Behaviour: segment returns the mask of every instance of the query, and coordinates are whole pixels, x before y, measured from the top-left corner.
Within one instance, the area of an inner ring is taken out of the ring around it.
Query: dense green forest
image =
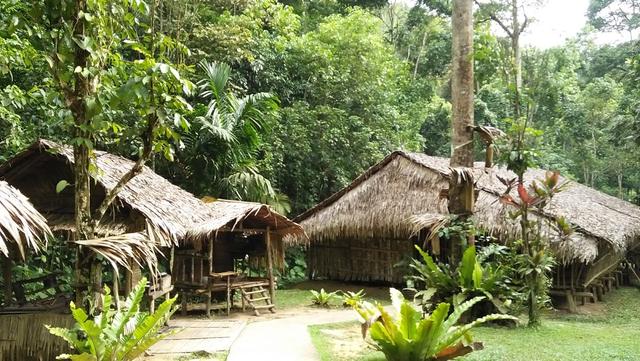
[[[95,114],[95,146],[136,159],[142,141],[134,137],[147,113],[136,110],[162,107],[162,127],[157,128],[150,167],[197,195],[262,201],[295,215],[343,187],[357,175],[396,148],[449,157],[451,40],[450,6],[447,0],[423,0],[414,6],[377,0],[187,0],[158,0],[152,3],[125,1],[125,7],[152,6],[151,19],[137,19],[135,11],[111,8],[111,14],[84,14],[87,22],[121,17],[131,25],[126,32],[100,33],[82,43],[81,48],[107,65],[101,71],[88,114]],[[476,123],[509,130],[516,110],[526,117],[536,166],[559,170],[566,176],[640,205],[640,55],[637,41],[599,46],[593,39],[601,31],[617,31],[633,34],[640,24],[635,0],[591,0],[588,25],[582,33],[558,47],[543,49],[522,46],[522,104],[515,110],[512,99],[512,51],[514,31],[502,37],[495,29],[496,24],[510,24],[504,1],[482,1],[475,21]],[[65,79],[91,69],[64,67],[68,46],[61,39],[66,2],[0,0],[0,161],[4,161],[40,137],[72,143],[78,139],[68,130],[74,119],[64,94]],[[146,95],[146,88],[131,85],[136,76],[145,85],[144,70],[157,69],[161,94]],[[620,5],[617,12],[606,11],[613,2]],[[152,67],[144,68],[151,57],[157,61]],[[477,160],[482,159],[482,146],[478,143]],[[104,29],[114,29],[113,25],[102,24]]]

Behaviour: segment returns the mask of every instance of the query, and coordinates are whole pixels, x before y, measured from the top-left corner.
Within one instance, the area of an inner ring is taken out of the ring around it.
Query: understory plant
[[[392,313],[380,304],[374,305],[368,302],[362,302],[352,307],[357,311],[361,318],[363,339],[369,334],[372,346],[383,353],[388,361],[412,361],[449,360],[469,353],[474,350],[482,348],[482,344],[473,342],[470,330],[483,323],[496,320],[516,320],[513,316],[493,314],[477,319],[471,323],[459,324],[461,316],[484,298],[483,296],[475,297],[460,304],[450,313],[450,303],[439,303],[433,312],[424,314],[422,310],[412,302],[405,299],[401,292],[391,287],[390,292],[392,304]]]
[[[454,269],[448,264],[438,263],[426,252],[416,245],[416,247],[422,259],[412,259],[411,266],[415,274],[409,277],[410,283],[414,286],[424,287],[414,295],[421,301],[426,310],[430,310],[437,302],[444,301],[456,304],[477,296],[483,296],[495,306],[501,313],[508,313],[513,302],[517,298],[517,294],[511,286],[512,282],[510,277],[511,271],[510,265],[504,265],[488,262],[486,255],[477,255],[475,246],[471,246],[466,249],[458,266]]]
[[[510,212],[510,217],[519,222],[521,230],[521,239],[514,243],[521,251],[517,268],[524,281],[529,320],[529,326],[536,326],[540,324],[540,311],[549,301],[548,291],[549,275],[555,262],[549,246],[549,238],[553,236],[561,239],[569,237],[574,230],[565,218],[552,216],[545,214],[544,208],[549,205],[555,195],[567,187],[567,183],[559,183],[559,172],[547,172],[544,179],[532,182],[528,191],[521,179],[500,179],[507,187],[500,199],[503,204],[516,209]],[[511,196],[511,191],[515,186],[517,190],[517,197]]]
[[[337,297],[340,291],[328,292],[325,291],[324,288],[321,288],[320,291],[311,290],[312,300],[313,304],[317,306],[324,307],[329,307],[329,302],[333,299]]]
[[[351,306],[352,307],[358,304],[364,300],[365,293],[363,288],[357,292],[350,291],[342,292],[341,296],[343,301],[343,306],[347,307]]]
[[[102,312],[87,314],[84,309],[77,307],[72,301],[70,305],[71,313],[76,322],[72,329],[46,326],[50,333],[65,339],[77,353],[60,355],[57,359],[67,359],[75,361],[129,361],[137,358],[153,345],[165,337],[177,331],[160,333],[161,329],[177,308],[173,306],[178,296],[165,300],[154,313],[143,312],[140,307],[144,294],[147,281],[144,277],[136,286],[120,308],[114,307],[113,301],[109,288],[105,286],[102,298]]]

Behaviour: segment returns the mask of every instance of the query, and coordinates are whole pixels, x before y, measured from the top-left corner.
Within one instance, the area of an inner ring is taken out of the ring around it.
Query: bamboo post
[[[4,284],[4,300],[5,306],[11,305],[13,296],[12,285],[12,261],[9,257],[3,256],[2,257],[3,278]]]
[[[273,272],[273,260],[272,258],[271,245],[270,228],[271,227],[267,226],[265,234],[266,251],[267,259],[267,274],[269,281],[269,291],[271,299],[271,303],[275,305],[275,288]]]
[[[119,274],[117,265],[115,269],[114,267],[113,280],[113,286],[112,284],[113,289],[113,293],[115,300],[116,309],[120,311],[119,292]]]
[[[213,262],[213,252],[215,238],[217,238],[217,235],[214,239],[210,240],[209,241],[208,253],[209,261],[209,273],[211,273],[214,271]]]

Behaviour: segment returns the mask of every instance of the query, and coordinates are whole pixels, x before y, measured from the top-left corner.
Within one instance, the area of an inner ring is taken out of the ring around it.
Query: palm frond
[[[205,78],[201,79],[197,84],[200,90],[200,95],[204,98],[215,98],[219,102],[225,97],[225,89],[227,86],[231,73],[231,68],[227,63],[209,62],[203,61],[199,63],[199,67],[205,72]]]
[[[73,241],[78,245],[86,247],[93,252],[102,256],[113,266],[115,272],[118,273],[118,265],[130,270],[133,261],[141,267],[147,266],[152,275],[156,278],[159,273],[157,268],[158,262],[157,255],[158,249],[156,243],[151,240],[147,234],[143,233],[128,233],[120,235],[94,239]]]
[[[0,181],[0,252],[8,257],[10,244],[15,245],[22,259],[26,258],[26,249],[31,249],[37,253],[47,246],[47,238],[53,236],[44,217],[38,212],[24,195],[4,181]]]

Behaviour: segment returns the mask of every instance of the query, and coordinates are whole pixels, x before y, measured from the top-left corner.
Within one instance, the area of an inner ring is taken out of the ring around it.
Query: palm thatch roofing
[[[114,205],[101,222],[98,233],[106,239],[124,234],[133,234],[144,231],[148,239],[161,246],[177,245],[181,242],[187,243],[200,241],[217,231],[232,220],[240,217],[239,208],[244,210],[246,214],[267,219],[279,230],[285,225],[292,226],[291,230],[299,233],[300,227],[261,204],[225,201],[211,206],[170,182],[145,166],[142,172],[129,181],[118,194]],[[74,230],[74,208],[73,187],[69,187],[60,193],[56,193],[56,184],[61,180],[67,180],[71,184],[73,176],[71,170],[74,160],[73,149],[48,140],[39,140],[24,151],[0,166],[0,177],[19,188],[33,200],[35,206],[47,219],[53,230]],[[134,161],[102,151],[94,150],[93,155],[96,171],[91,177],[97,182],[92,187],[92,207],[96,207],[107,191],[112,189],[126,172],[132,168]]]
[[[10,249],[17,249],[21,258],[24,259],[26,255],[26,249],[30,249],[37,252],[46,247],[47,237],[51,235],[51,231],[47,225],[46,220],[33,206],[24,195],[4,181],[0,181],[0,253],[6,257],[10,257]]]
[[[435,215],[448,214],[447,203],[440,195],[440,191],[448,188],[448,179],[451,175],[449,159],[422,154],[396,151],[370,168],[347,186],[294,219],[302,225],[311,241],[335,239],[380,237],[409,238],[421,227],[434,224]],[[552,244],[562,261],[592,262],[604,248],[611,249],[617,252],[623,252],[640,241],[640,207],[571,181],[568,188],[556,196],[538,217],[553,218],[563,215],[576,230],[569,239],[552,238]],[[477,224],[502,239],[519,237],[519,225],[507,215],[510,210],[498,202],[498,198],[507,189],[497,178],[514,178],[515,174],[502,167],[484,168],[484,163],[476,163],[473,171],[476,187],[479,191],[474,217]],[[526,186],[530,185],[532,181],[543,179],[546,171],[539,169],[529,169],[524,176]]]
[[[262,228],[269,227],[271,232],[283,236],[290,236],[285,239],[290,240],[297,238],[304,239],[305,235],[301,226],[273,210],[270,206],[260,203],[243,201],[220,199],[215,199],[214,201],[206,203],[210,210],[215,215],[207,221],[190,230],[192,238],[213,238],[218,231],[231,231],[244,228]]]

